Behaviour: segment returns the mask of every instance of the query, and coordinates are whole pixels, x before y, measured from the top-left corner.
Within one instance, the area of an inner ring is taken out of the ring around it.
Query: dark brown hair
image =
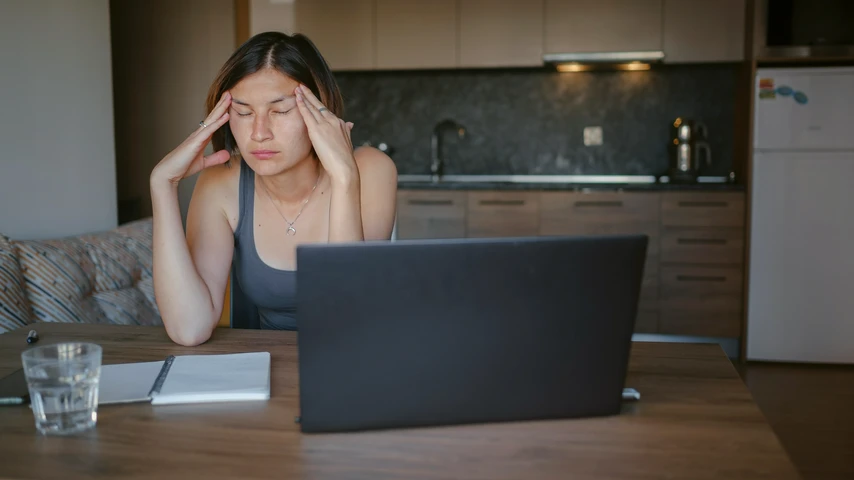
[[[232,88],[245,77],[266,68],[272,68],[308,87],[330,111],[340,118],[343,114],[343,101],[336,81],[323,57],[309,38],[301,34],[290,35],[279,32],[266,32],[255,35],[239,47],[224,64],[210,88],[206,101],[206,112],[212,111],[224,92]],[[233,154],[236,152],[236,142],[227,122],[212,135],[212,143],[215,152],[224,149]]]

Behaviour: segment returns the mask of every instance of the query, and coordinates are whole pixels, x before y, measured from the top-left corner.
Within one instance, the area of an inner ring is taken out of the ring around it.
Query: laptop
[[[620,411],[648,239],[645,235],[425,240],[298,246],[297,292],[300,414],[298,421],[303,432],[336,432],[614,415]]]

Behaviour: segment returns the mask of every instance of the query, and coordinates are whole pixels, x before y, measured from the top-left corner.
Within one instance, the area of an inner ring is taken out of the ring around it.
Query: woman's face
[[[230,90],[232,98],[230,112],[229,125],[243,159],[258,175],[274,175],[291,168],[309,155],[312,147],[305,124],[297,108],[294,90],[300,84],[291,78],[273,69],[264,69],[244,78]]]

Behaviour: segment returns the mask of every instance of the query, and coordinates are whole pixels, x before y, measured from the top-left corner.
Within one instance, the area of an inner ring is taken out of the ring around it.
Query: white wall
[[[113,228],[117,222],[117,213],[109,7],[108,0],[1,0],[0,7],[0,95],[3,103],[0,131],[0,233],[19,239],[56,237]]]

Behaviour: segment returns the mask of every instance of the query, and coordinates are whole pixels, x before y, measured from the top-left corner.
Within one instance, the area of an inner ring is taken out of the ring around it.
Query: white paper
[[[234,401],[265,400],[270,398],[270,352],[256,352],[252,353],[210,355],[189,355],[176,357],[161,389],[152,399],[152,404],[157,405],[181,403],[219,402]]]
[[[99,384],[99,405],[146,401],[150,400],[149,393],[164,363],[163,361],[132,363],[125,364],[103,365],[101,369]]]

